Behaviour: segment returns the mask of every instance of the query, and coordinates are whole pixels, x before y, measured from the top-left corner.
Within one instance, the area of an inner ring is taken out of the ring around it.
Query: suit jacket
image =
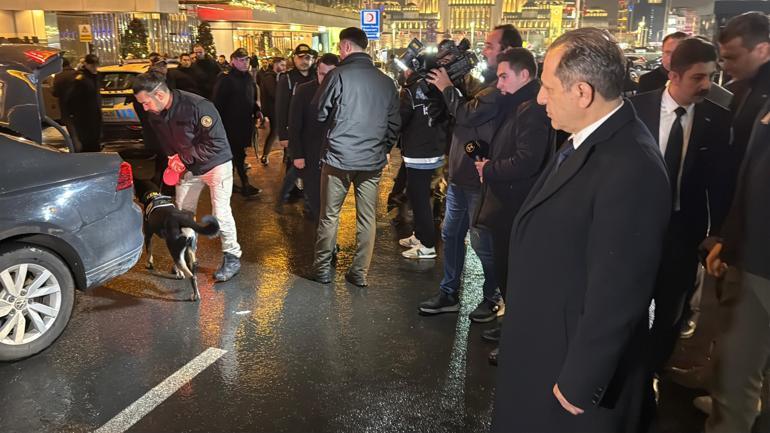
[[[642,75],[639,79],[638,93],[643,93],[659,89],[664,88],[668,80],[668,71],[660,65],[646,74]]]
[[[504,95],[504,99],[514,100],[515,106],[501,113],[505,119],[496,132],[490,145],[490,161],[484,165],[482,191],[482,199],[475,225],[490,229],[509,229],[515,216],[552,153],[549,138],[550,124],[544,107],[538,104],[536,98],[541,85],[536,81],[532,81],[512,95]]]
[[[633,106],[626,100],[623,106],[590,135],[554,174],[555,159],[551,161],[533,187],[514,222],[510,242],[507,312],[502,333],[492,430],[496,432],[634,432],[640,429],[641,410],[647,387],[645,361],[648,337],[648,311],[671,205],[670,190],[662,158],[650,133],[636,116]],[[551,391],[556,383],[567,400],[586,411],[575,417],[562,408]]]
[[[692,241],[694,249],[708,235],[710,219],[712,233],[718,233],[730,206],[735,168],[731,162],[730,131],[731,116],[729,111],[708,100],[695,104],[693,124],[681,174],[680,199],[680,210],[679,217],[689,229],[688,233],[681,233],[688,241]],[[640,94],[631,99],[640,119],[647,127],[657,143],[659,135],[662,96],[665,88],[650,92]]]

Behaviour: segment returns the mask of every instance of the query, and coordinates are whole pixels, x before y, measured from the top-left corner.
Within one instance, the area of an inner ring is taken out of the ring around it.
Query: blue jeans
[[[447,294],[456,297],[459,290],[463,271],[466,251],[465,240],[466,235],[470,229],[471,246],[479,258],[481,263],[485,279],[483,286],[484,299],[497,303],[501,298],[497,280],[494,269],[493,242],[490,232],[481,228],[470,226],[470,222],[476,212],[481,200],[481,189],[476,187],[467,187],[449,183],[446,198],[446,207],[442,230],[442,237],[444,248],[444,276],[440,285],[441,290]]]

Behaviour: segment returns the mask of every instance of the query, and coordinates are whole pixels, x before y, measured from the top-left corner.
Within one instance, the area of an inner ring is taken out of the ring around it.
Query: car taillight
[[[132,188],[133,187],[133,183],[132,168],[130,164],[126,162],[122,162],[120,166],[116,191],[119,191]]]

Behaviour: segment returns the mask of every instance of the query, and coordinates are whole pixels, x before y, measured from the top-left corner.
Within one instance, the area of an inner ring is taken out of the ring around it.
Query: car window
[[[107,72],[105,73],[101,73],[101,78],[103,90],[114,91],[131,89],[133,78],[138,74],[130,72]]]

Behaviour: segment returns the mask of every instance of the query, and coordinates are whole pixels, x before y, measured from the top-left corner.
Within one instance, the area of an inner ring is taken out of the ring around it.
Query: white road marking
[[[224,355],[228,351],[216,348],[209,348],[171,375],[117,415],[101,427],[94,433],[123,433],[131,427],[183,386]]]

